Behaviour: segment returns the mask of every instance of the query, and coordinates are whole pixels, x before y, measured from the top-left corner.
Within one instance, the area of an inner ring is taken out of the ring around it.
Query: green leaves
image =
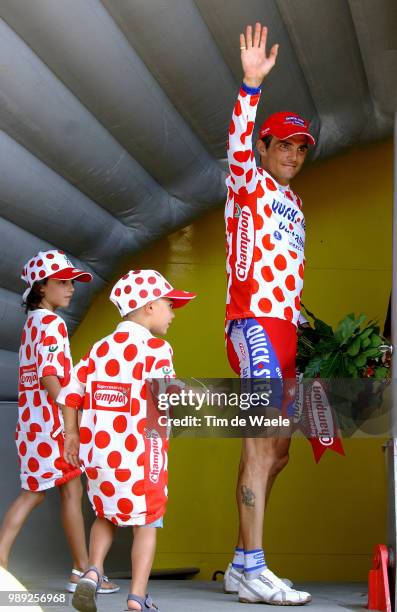
[[[347,354],[352,357],[353,357],[357,356],[360,350],[360,345],[361,345],[359,336],[358,338],[357,336],[351,343],[347,350]]]
[[[315,319],[314,322],[314,328],[319,335],[326,337],[333,337],[334,335],[332,327],[328,325],[324,322],[319,319]]]
[[[320,355],[315,355],[309,362],[306,367],[304,371],[304,378],[314,378],[320,375],[320,369],[323,362],[323,357]]]
[[[338,371],[341,365],[341,361],[343,360],[343,356],[339,351],[334,351],[324,359],[321,365],[320,370],[320,374],[321,378],[334,378]]]
[[[313,321],[313,327],[301,329],[298,344],[298,367],[306,379],[319,376],[323,378],[357,378],[361,377],[384,378],[390,374],[390,368],[381,361],[386,348],[391,345],[379,334],[379,327],[374,321],[370,321],[363,327],[367,316],[360,314],[357,318],[352,312],[341,320],[334,331],[332,327],[316,317],[305,308],[306,313]]]
[[[354,360],[354,364],[355,364],[357,368],[361,368],[365,366],[367,359],[368,358],[364,355],[366,354],[359,354]]]
[[[348,314],[339,324],[334,334],[337,341],[342,345],[346,343],[351,338],[355,331],[359,328],[366,318],[365,315],[360,315],[356,320],[353,314]]]
[[[346,374],[347,372],[346,377],[350,377],[354,378],[358,377],[358,367],[352,362],[350,361],[345,364]]]
[[[370,338],[370,346],[373,347],[379,347],[383,342],[383,341],[382,337],[375,333],[373,333]]]

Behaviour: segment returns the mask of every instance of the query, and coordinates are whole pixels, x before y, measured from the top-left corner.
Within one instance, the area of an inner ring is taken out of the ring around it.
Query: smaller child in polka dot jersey
[[[82,465],[87,475],[87,492],[96,516],[90,535],[90,568],[79,581],[72,603],[75,608],[84,612],[96,610],[97,585],[101,579],[105,557],[112,543],[115,526],[133,528],[131,592],[128,596],[127,605],[130,610],[158,610],[146,591],[156,546],[156,528],[161,527],[167,500],[167,439],[152,428],[148,436],[146,380],[152,378],[175,379],[171,345],[154,335],[165,335],[174,316],[174,309],[183,306],[196,296],[192,293],[174,289],[159,272],[152,270],[130,271],[113,286],[110,297],[123,319],[114,332],[94,344],[87,354],[74,368],[68,385],[62,388],[57,400],[65,411],[65,459],[77,468]],[[77,411],[83,407],[81,423],[78,430]]]
[[[74,289],[74,281],[88,282],[92,280],[91,274],[74,267],[63,251],[51,250],[40,252],[25,264],[21,277],[28,285],[23,295],[23,302],[26,308],[27,318],[22,334],[19,356],[19,398],[18,419],[15,436],[20,467],[21,491],[5,515],[0,531],[0,565],[7,567],[11,547],[28,516],[44,499],[46,490],[57,487],[61,498],[61,517],[73,560],[74,568],[68,585],[69,591],[74,589],[79,576],[87,568],[88,561],[81,504],[82,486],[80,480],[81,468],[64,461],[64,432],[63,415],[55,401],[62,385],[68,383],[72,364],[67,330],[64,320],[55,312],[59,307],[67,308],[72,300]]]

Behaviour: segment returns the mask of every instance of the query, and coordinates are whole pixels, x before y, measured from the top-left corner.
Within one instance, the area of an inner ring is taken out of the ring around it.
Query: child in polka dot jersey
[[[81,469],[64,461],[63,453],[64,435],[62,414],[55,401],[62,385],[68,382],[72,364],[67,330],[64,320],[55,312],[57,308],[69,306],[74,292],[73,280],[84,282],[92,281],[91,274],[75,268],[62,251],[52,250],[39,253],[25,264],[21,278],[29,285],[23,295],[23,301],[26,307],[27,319],[23,330],[19,355],[19,398],[18,421],[15,434],[20,467],[21,486],[22,490],[7,512],[0,530],[0,564],[6,568],[12,544],[29,515],[44,499],[46,490],[58,486],[61,497],[61,517],[75,566],[68,586],[71,591],[88,562],[81,505],[82,489],[80,479]]]
[[[104,560],[113,540],[114,527],[131,526],[133,530],[131,592],[127,600],[128,610],[159,610],[145,592],[155,552],[157,527],[161,527],[167,500],[167,440],[152,429],[149,436],[146,429],[147,421],[146,379],[175,377],[172,361],[172,349],[165,340],[157,338],[153,334],[165,335],[174,315],[173,310],[188,303],[196,294],[174,289],[159,272],[152,270],[138,270],[129,272],[118,281],[111,292],[110,299],[117,307],[123,319],[114,332],[96,343],[74,369],[69,384],[61,390],[57,400],[64,408],[66,437],[65,459],[77,468],[81,463],[86,470],[88,495],[97,517],[92,527],[90,539],[90,567],[78,584],[72,603],[75,608],[84,612],[96,611],[96,588],[101,579]],[[78,431],[77,408],[83,408],[82,420]]]

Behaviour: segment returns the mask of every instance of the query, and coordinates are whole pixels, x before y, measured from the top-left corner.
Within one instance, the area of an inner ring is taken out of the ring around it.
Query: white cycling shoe
[[[243,575],[239,583],[238,592],[239,601],[242,603],[264,603],[272,605],[288,606],[297,605],[303,605],[311,601],[311,596],[309,593],[295,590],[288,586],[272,572],[267,567],[255,578],[249,580]]]
[[[224,575],[223,586],[224,593],[229,594],[237,594],[238,592],[240,582],[244,572],[239,572],[233,568],[232,563],[229,563]],[[280,580],[288,587],[293,587],[293,582],[286,578]]]
[[[224,575],[223,584],[223,589],[224,593],[229,594],[237,594],[238,592],[239,584],[243,575],[243,572],[239,572],[233,568],[232,563],[229,563]]]

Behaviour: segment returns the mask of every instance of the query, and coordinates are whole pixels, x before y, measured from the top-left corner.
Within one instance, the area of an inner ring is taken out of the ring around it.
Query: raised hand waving
[[[248,25],[245,33],[240,33],[240,39],[241,59],[244,75],[243,80],[246,85],[250,87],[256,88],[260,86],[265,78],[275,65],[279,46],[278,44],[273,45],[268,56],[266,55],[267,27],[263,26],[258,22],[255,24],[254,33],[252,26]]]

